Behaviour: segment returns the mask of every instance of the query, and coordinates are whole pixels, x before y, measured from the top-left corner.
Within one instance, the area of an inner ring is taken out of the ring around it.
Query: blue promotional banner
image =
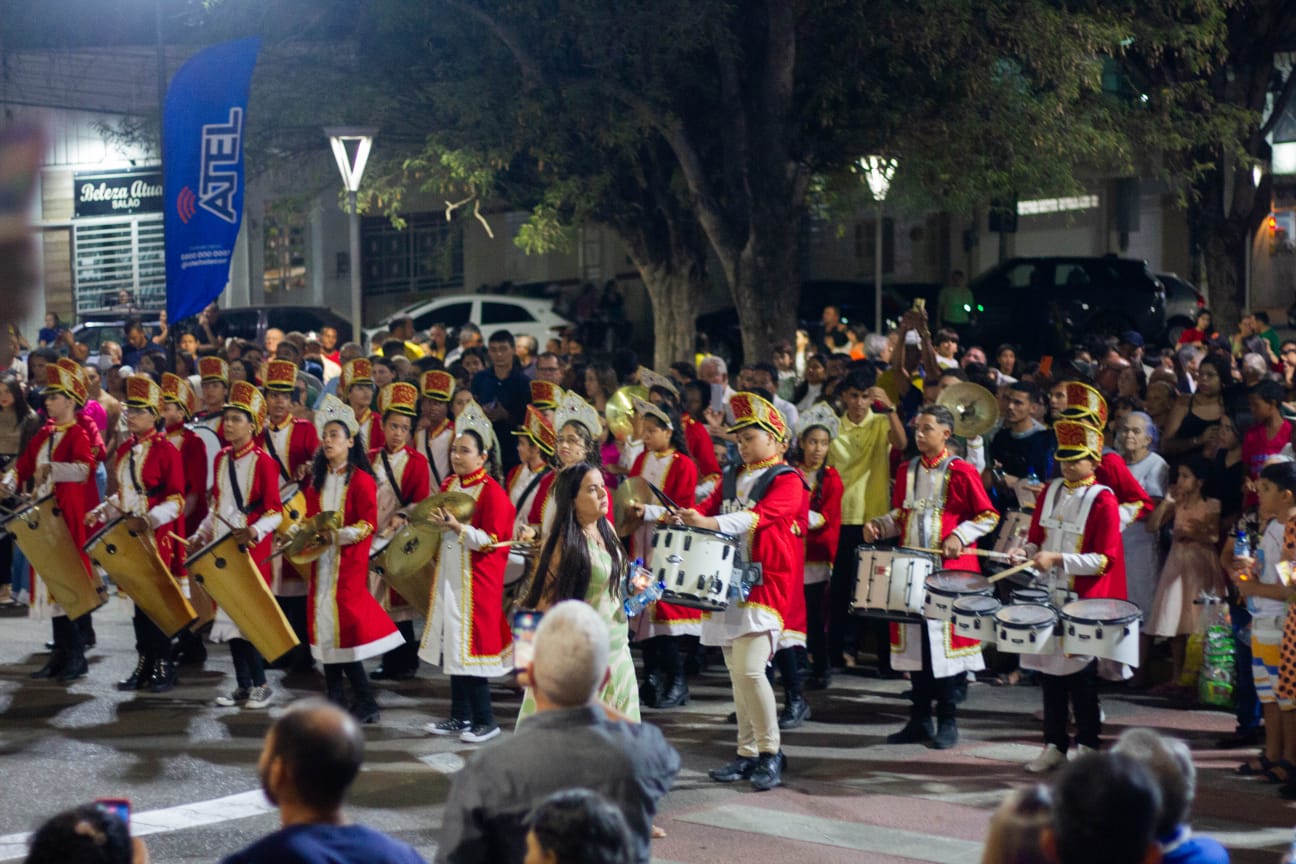
[[[258,37],[214,45],[191,58],[175,73],[167,92],[163,116],[163,157],[168,321],[176,322],[199,312],[221,294],[228,282],[232,253],[241,223],[243,200],[243,150],[246,110],[251,78],[260,44]]]

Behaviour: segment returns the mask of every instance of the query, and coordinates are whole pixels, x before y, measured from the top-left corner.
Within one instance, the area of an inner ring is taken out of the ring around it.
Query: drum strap
[[[541,471],[535,474],[525,489],[518,501],[519,508],[524,503],[525,503],[537,487],[545,475],[552,470],[547,464]]]
[[[748,499],[753,505],[761,500],[774,479],[784,474],[791,473],[796,473],[800,476],[796,469],[784,462],[773,466],[766,470],[754,483],[748,495]],[[734,501],[737,497],[737,481],[738,471],[733,465],[726,469],[722,478],[722,493],[724,501]],[[806,481],[801,477],[803,485]]]
[[[431,445],[433,440],[432,429],[425,430],[425,441],[424,450],[437,488],[439,489],[443,480],[437,468]]]
[[[266,448],[278,466],[283,480],[291,482],[292,478],[284,462],[280,457],[274,444],[272,432],[268,429],[265,436]],[[290,427],[289,440],[291,437],[291,429]]]
[[[399,484],[396,479],[390,463],[387,450],[383,448],[380,454],[385,474],[402,508],[408,504],[403,495]]]
[[[231,454],[226,454],[226,464],[234,498],[237,509],[246,516],[249,512],[249,508],[246,506],[243,494],[240,488],[237,474],[235,466],[235,460]]]

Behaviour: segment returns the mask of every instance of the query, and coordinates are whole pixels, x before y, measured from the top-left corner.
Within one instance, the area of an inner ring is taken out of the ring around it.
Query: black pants
[[[451,675],[452,704],[451,709],[452,719],[471,722],[473,726],[495,726],[495,721],[490,696],[489,679],[483,677],[459,675]]]
[[[1043,694],[1044,716],[1044,740],[1046,744],[1055,744],[1064,754],[1068,749],[1069,744],[1068,725],[1068,700],[1075,713],[1077,727],[1076,744],[1098,749],[1101,731],[1100,712],[1097,685],[1097,660],[1093,660],[1083,669],[1069,675],[1061,676],[1038,674]]]
[[[850,606],[854,591],[858,569],[856,547],[863,544],[863,525],[841,525],[838,551],[830,578],[828,628],[828,660],[833,665],[842,665],[844,653],[856,651],[858,620],[850,614]],[[889,656],[886,661],[889,667]]]
[[[62,650],[72,657],[80,657],[84,652],[84,644],[81,630],[78,626],[78,621],[74,621],[65,615],[52,617],[52,631],[55,650]],[[84,620],[89,615],[77,620]]]
[[[297,596],[276,596],[276,600],[300,643],[283,660],[277,661],[276,667],[283,666],[295,670],[308,669],[313,666],[307,622],[307,609],[308,597],[304,595]]]
[[[139,655],[156,659],[163,659],[170,660],[171,654],[171,641],[151,619],[136,606],[132,621],[135,638],[135,644],[136,650]]]
[[[12,535],[5,533],[0,539],[0,586],[11,585],[12,581],[13,557],[14,545]]]
[[[381,665],[385,671],[393,673],[413,673],[417,671],[419,665],[418,650],[419,642],[416,636],[413,621],[395,622],[398,631],[405,639],[404,644],[387,652],[383,656]]]
[[[376,704],[368,678],[360,660],[346,663],[324,664],[327,698],[336,705],[347,708],[344,683],[349,680],[355,699],[356,706],[366,708]]]
[[[772,666],[767,667],[772,682],[773,668],[777,667],[785,693],[788,702],[799,701],[802,697],[802,688],[804,677],[804,672],[808,665],[805,649],[799,646],[778,649],[774,654]]]
[[[807,613],[807,647],[812,671],[815,676],[827,676],[830,666],[824,604],[829,587],[829,581],[805,585],[804,590]]]
[[[924,622],[921,626],[922,652],[922,669],[910,673],[912,688],[911,720],[925,722],[932,717],[932,702],[936,702],[936,716],[940,719],[954,720],[957,705],[966,700],[967,684],[966,673],[962,672],[943,677],[934,676],[931,649],[931,641]]]
[[[243,689],[264,686],[266,682],[264,659],[250,641],[240,638],[234,638],[229,642],[238,688]]]

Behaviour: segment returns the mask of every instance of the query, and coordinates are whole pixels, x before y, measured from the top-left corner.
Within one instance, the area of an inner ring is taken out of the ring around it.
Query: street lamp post
[[[352,340],[359,342],[362,328],[362,297],[360,265],[360,222],[357,203],[358,191],[377,129],[366,127],[325,127],[324,132],[329,138],[334,156],[348,194],[348,207],[350,215],[350,235],[349,250],[350,272],[350,300],[353,329]],[[354,142],[355,147],[354,159],[347,147]]]
[[[876,203],[877,209],[875,231],[875,281],[874,290],[875,332],[883,333],[882,300],[883,256],[883,207],[893,177],[898,165],[898,159],[877,155],[859,158],[857,165]]]

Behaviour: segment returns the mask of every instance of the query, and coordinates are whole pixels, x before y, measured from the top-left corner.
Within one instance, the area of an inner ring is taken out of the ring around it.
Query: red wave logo
[[[197,197],[193,190],[186,186],[178,193],[176,206],[178,215],[183,223],[188,224],[195,214],[196,210],[196,201]]]

